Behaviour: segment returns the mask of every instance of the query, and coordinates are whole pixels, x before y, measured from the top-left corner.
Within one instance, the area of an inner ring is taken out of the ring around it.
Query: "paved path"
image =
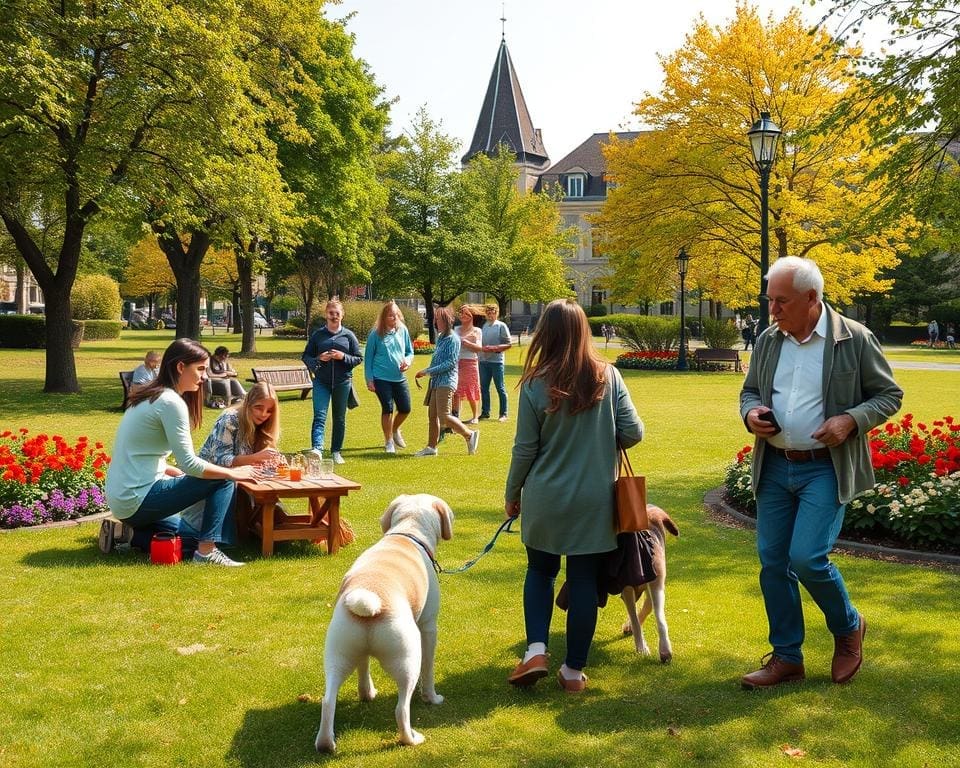
[[[892,368],[926,370],[945,370],[956,371],[960,370],[960,363],[919,362],[915,361],[901,361],[891,360],[890,364]]]

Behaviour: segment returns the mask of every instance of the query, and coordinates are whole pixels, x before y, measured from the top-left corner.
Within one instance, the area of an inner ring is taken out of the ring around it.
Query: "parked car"
[[[253,322],[254,328],[259,329],[268,328],[273,327],[273,323],[266,318],[262,313],[255,311],[253,315]]]
[[[171,313],[163,313],[161,316],[164,328],[169,329],[175,329],[177,325],[176,320]]]

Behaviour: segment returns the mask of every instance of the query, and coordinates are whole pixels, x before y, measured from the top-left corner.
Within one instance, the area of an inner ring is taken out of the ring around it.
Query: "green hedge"
[[[0,315],[0,347],[24,349],[41,349],[46,347],[46,319],[44,315]],[[74,347],[78,346],[84,335],[85,321],[74,320]]]
[[[114,320],[84,320],[84,333],[83,338],[85,341],[108,340],[112,340],[120,338],[122,322]]]
[[[709,349],[732,349],[742,338],[741,332],[737,330],[735,324],[729,320],[717,320],[710,318],[705,318],[703,322],[703,340]]]

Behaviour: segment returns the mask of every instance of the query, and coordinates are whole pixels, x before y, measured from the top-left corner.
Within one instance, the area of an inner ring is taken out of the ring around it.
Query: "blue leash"
[[[509,533],[516,533],[516,531],[511,530],[511,526],[519,516],[508,518],[501,524],[491,540],[476,557],[457,568],[452,570],[442,569],[438,572],[446,574],[455,574],[464,572],[474,565],[486,554],[493,548],[496,541],[500,534],[505,531]]]

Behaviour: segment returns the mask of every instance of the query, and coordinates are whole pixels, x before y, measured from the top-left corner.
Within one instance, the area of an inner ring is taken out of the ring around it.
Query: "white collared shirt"
[[[773,382],[772,410],[783,431],[768,439],[769,444],[782,449],[801,450],[823,447],[823,443],[813,439],[812,434],[825,422],[822,385],[824,348],[827,330],[827,318],[822,303],[820,317],[811,334],[805,340],[800,340],[788,333],[783,333],[784,337]]]

